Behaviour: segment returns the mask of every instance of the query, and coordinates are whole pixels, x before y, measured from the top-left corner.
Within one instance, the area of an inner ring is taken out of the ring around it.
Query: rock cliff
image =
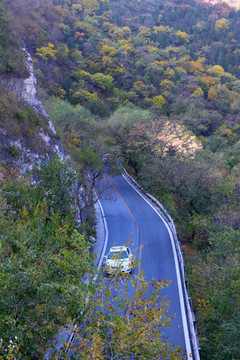
[[[45,161],[52,156],[56,156],[66,160],[66,156],[57,137],[56,131],[52,121],[48,116],[38,96],[34,72],[31,55],[24,49],[21,50],[25,52],[27,66],[29,71],[26,78],[7,76],[0,78],[0,98],[1,106],[0,115],[1,119],[0,130],[0,161],[3,171],[17,169],[19,173],[24,175],[40,162]]]

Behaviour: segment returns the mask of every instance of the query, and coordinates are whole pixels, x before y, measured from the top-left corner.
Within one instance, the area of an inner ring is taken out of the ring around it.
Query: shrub
[[[12,157],[18,157],[19,153],[20,155],[20,150],[18,146],[17,148],[17,146],[13,144],[9,144],[7,149],[9,153]]]
[[[15,114],[14,114],[16,118],[22,122],[23,122],[27,119],[27,115],[25,111],[21,109],[17,109],[19,110],[16,110]]]

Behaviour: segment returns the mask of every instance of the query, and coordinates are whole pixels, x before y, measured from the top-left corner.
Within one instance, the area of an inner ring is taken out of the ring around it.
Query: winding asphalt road
[[[112,178],[108,177],[108,184],[106,188],[106,198],[102,197],[100,200],[104,213],[108,229],[107,253],[111,246],[116,245],[121,245],[127,242],[130,237],[134,244],[129,246],[133,251],[138,249],[139,245],[143,245],[141,253],[141,265],[147,280],[151,280],[153,278],[167,281],[170,280],[171,284],[163,290],[163,295],[167,300],[171,300],[170,311],[170,315],[175,315],[175,319],[171,323],[171,328],[164,331],[164,336],[168,337],[172,345],[176,346],[180,346],[187,351],[189,360],[191,350],[187,325],[178,264],[171,236],[170,230],[165,222],[154,209],[128,181],[121,175]],[[137,274],[137,268],[133,271]]]

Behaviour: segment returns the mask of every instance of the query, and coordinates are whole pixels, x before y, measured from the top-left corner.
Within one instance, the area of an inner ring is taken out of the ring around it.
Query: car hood
[[[130,260],[128,259],[118,259],[110,260],[112,259],[107,259],[106,264],[107,266],[112,267],[122,267],[129,266],[130,264]]]

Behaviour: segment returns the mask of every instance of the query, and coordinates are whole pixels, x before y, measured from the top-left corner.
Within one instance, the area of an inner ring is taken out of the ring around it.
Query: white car
[[[102,155],[102,161],[107,164],[108,163],[112,161],[112,156],[109,154],[106,154]]]
[[[132,265],[133,255],[129,247],[125,246],[113,246],[115,247],[111,247],[109,253],[104,257],[105,263],[105,273],[109,275],[119,273],[131,273],[132,269]]]

